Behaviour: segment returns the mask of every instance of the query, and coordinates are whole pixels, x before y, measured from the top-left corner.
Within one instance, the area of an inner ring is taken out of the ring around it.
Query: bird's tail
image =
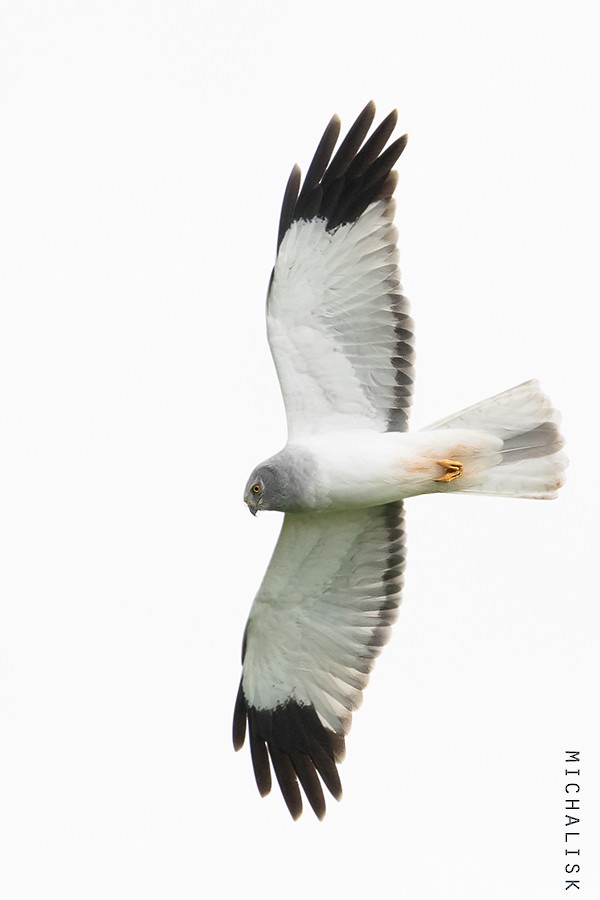
[[[477,484],[468,484],[468,478],[462,488],[461,479],[452,484],[455,489],[476,493],[540,499],[552,499],[564,482],[564,472],[569,460],[561,451],[564,441],[559,429],[560,415],[553,407],[549,399],[541,390],[537,381],[531,380],[470,407],[430,426],[427,430],[456,429],[478,432],[502,439],[502,444],[493,456],[493,463],[482,472]]]

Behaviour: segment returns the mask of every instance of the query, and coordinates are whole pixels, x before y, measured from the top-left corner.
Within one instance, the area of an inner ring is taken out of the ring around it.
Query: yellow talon
[[[463,465],[460,461],[445,459],[441,460],[436,460],[437,464],[443,467],[447,471],[441,476],[434,479],[435,482],[448,483],[460,477],[463,473]]]

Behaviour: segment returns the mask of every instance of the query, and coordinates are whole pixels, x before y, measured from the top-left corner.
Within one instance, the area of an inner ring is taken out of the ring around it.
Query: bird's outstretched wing
[[[300,169],[293,168],[282,204],[277,258],[267,300],[268,336],[285,403],[290,438],[325,430],[367,428],[382,430],[405,430],[413,383],[413,324],[408,314],[408,302],[401,292],[392,195],[398,178],[392,168],[407,143],[404,135],[385,148],[396,124],[397,114],[393,111],[365,141],[376,111],[372,102],[367,105],[342,142],[335,156],[331,159],[341,126],[336,116],[328,124],[301,188]]]
[[[257,785],[262,796],[271,790],[270,760],[287,805],[294,819],[303,811],[299,783],[319,819],[326,813],[321,781],[338,800],[342,793],[336,764],[344,754],[344,736],[349,730],[352,711],[359,706],[374,660],[387,639],[400,602],[404,564],[404,531],[402,502],[384,506],[347,512],[287,514],[271,561],[251,611],[244,640],[243,672],[234,714],[233,739],[236,750],[243,746],[248,722],[251,753]]]

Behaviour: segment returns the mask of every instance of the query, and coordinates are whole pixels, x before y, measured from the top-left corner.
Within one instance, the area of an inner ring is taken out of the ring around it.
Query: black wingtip
[[[257,709],[248,704],[240,684],[234,717],[234,745],[237,750],[243,744],[247,719],[251,755],[256,783],[261,797],[266,796],[272,789],[271,763],[282,794],[294,821],[302,814],[302,789],[317,818],[322,820],[327,810],[323,791],[323,786],[339,801],[343,795],[336,764],[344,757],[344,736],[336,734],[322,724],[314,708],[290,701],[272,709]]]
[[[356,220],[370,204],[380,199],[388,199],[391,194],[381,197],[382,184],[386,184],[386,191],[394,182],[390,177],[392,168],[406,145],[407,135],[403,136],[384,149],[397,124],[398,111],[393,109],[366,140],[376,112],[375,102],[370,99],[352,125],[333,158],[332,154],[339,136],[340,120],[336,114],[332,117],[321,138],[302,185],[299,170],[295,166],[287,186],[282,207],[278,237],[278,248],[292,222],[301,220],[324,219],[328,231],[332,231],[340,225]]]
[[[324,190],[337,184],[343,187],[343,176],[349,165],[362,145],[374,119],[376,109],[374,104],[371,100],[364,108],[346,135],[323,176],[321,184]]]
[[[295,751],[291,751],[290,755],[295,772],[313,811],[320,821],[324,818],[326,811],[326,805],[322,787],[313,761],[306,753]]]
[[[295,770],[293,766],[291,757],[289,753],[282,750],[273,742],[269,742],[269,752],[277,780],[284,800],[293,819],[297,820],[302,813],[303,809],[302,799]]]
[[[295,163],[289,176],[284,195],[280,217],[277,245],[278,249],[286,232],[294,220],[294,211],[297,203],[301,181],[301,171],[299,166]]]
[[[272,785],[269,757],[264,737],[258,731],[256,721],[254,717],[250,715],[249,719],[250,745],[251,755],[256,782],[259,793],[263,797],[270,793]]]
[[[241,680],[236,700],[234,710],[232,733],[233,745],[236,752],[240,750],[244,744],[246,733],[246,723],[247,719],[245,699],[243,693],[242,683]]]
[[[311,163],[307,172],[299,199],[300,201],[304,193],[313,189],[321,180],[327,168],[341,129],[341,121],[336,113],[330,120],[324,132],[318,145]]]

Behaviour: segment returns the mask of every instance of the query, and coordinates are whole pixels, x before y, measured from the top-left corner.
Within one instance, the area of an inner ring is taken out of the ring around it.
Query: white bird
[[[277,253],[267,301],[268,338],[280,382],[287,416],[288,441],[284,449],[252,471],[243,498],[253,513],[263,509],[284,511],[285,517],[275,551],[250,612],[243,643],[243,671],[234,714],[233,739],[236,750],[244,744],[247,723],[257,788],[263,796],[271,789],[271,763],[290,813],[296,819],[302,811],[301,787],[319,819],[326,813],[322,782],[337,800],[342,796],[337,764],[342,758],[353,712],[359,705],[375,658],[388,638],[400,602],[405,560],[403,499],[418,494],[462,491],[515,497],[552,498],[562,484],[566,460],[558,427],[560,416],[532,380],[410,435],[406,431],[413,381],[413,324],[400,282],[394,214],[395,163],[406,145],[406,135],[387,146],[398,116],[393,111],[365,141],[376,111],[372,102],[365,107],[332,159],[341,124],[336,115],[328,124],[303,183],[298,167],[293,168],[283,199]]]

